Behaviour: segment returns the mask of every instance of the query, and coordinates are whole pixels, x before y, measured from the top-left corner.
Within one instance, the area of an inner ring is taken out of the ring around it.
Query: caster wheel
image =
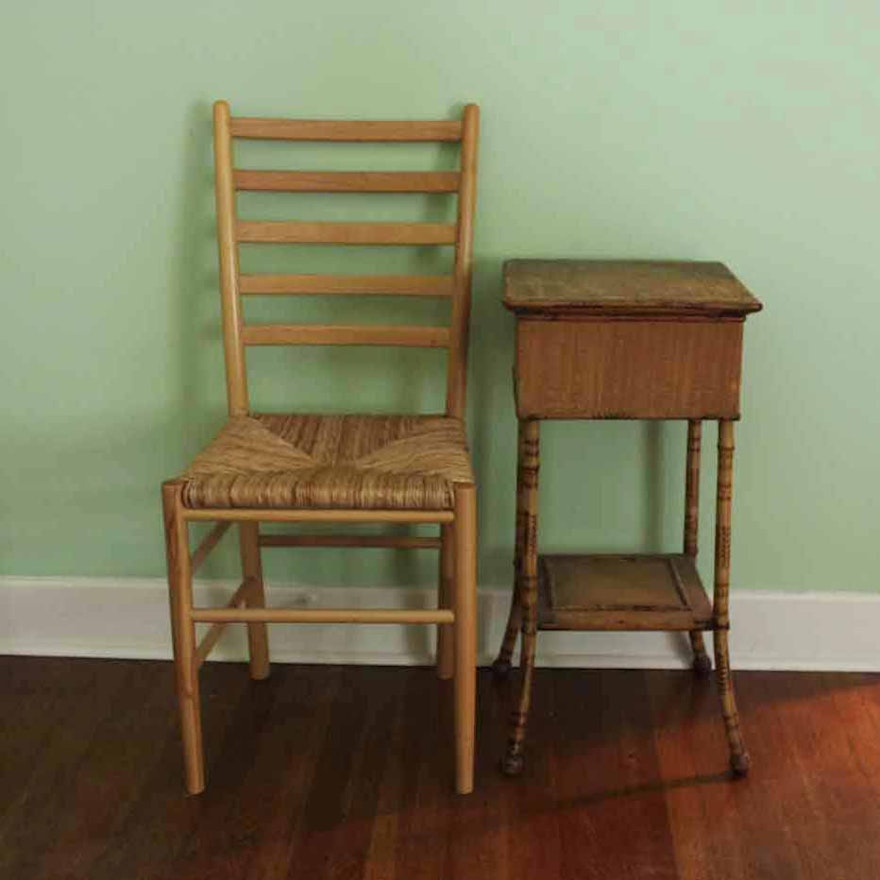
[[[750,767],[750,758],[747,752],[740,755],[732,755],[730,761],[731,769],[735,777],[742,778],[748,775]]]

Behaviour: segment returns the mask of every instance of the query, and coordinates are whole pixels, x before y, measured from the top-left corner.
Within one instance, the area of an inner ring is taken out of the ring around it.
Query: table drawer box
[[[743,320],[738,318],[674,320],[670,319],[570,319],[564,320],[518,320],[516,357],[517,413],[520,418],[583,418],[587,419],[678,418],[728,419],[739,418]]]

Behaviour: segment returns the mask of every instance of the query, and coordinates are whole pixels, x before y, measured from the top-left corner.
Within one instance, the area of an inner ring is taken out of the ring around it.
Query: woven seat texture
[[[452,509],[454,482],[473,482],[464,426],[459,420],[440,416],[300,415],[264,414],[231,419],[184,473],[184,505],[191,508],[338,509],[388,509],[421,510]]]

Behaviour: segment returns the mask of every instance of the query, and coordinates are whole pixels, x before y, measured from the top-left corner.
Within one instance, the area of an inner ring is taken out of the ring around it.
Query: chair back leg
[[[240,536],[240,554],[243,574],[248,586],[246,593],[246,608],[265,608],[265,597],[259,540],[259,524],[255,522],[240,522],[239,526]],[[247,627],[249,654],[249,666],[251,678],[255,680],[261,680],[268,677],[270,670],[267,626],[266,622],[248,622]]]
[[[444,523],[441,527],[441,547],[439,557],[439,587],[438,604],[440,608],[453,609],[454,599],[454,534],[453,529]],[[450,626],[440,624],[437,628],[437,643],[436,664],[438,678],[445,680],[454,678],[454,633]]]

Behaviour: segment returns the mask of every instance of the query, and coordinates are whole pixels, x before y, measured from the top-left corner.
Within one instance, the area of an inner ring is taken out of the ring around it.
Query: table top
[[[722,262],[609,260],[515,259],[504,263],[504,305],[518,314],[550,317],[568,315],[607,315],[741,317],[760,310],[762,305],[729,270]]]

